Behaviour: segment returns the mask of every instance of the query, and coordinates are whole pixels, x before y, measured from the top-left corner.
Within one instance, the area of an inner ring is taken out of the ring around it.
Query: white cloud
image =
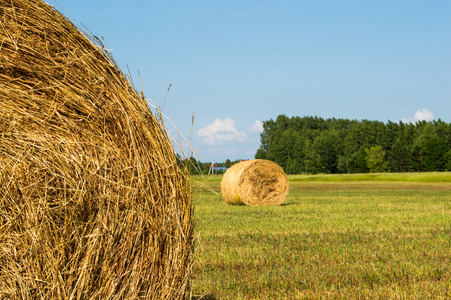
[[[212,145],[227,142],[241,142],[247,139],[247,135],[245,132],[239,131],[235,128],[235,124],[231,117],[223,120],[215,119],[213,123],[208,125],[204,128],[200,129],[197,134],[201,139],[204,144]]]
[[[419,121],[430,121],[434,120],[434,116],[432,112],[425,108],[424,108],[420,110],[417,110],[414,116],[412,117],[402,119],[403,122],[406,123],[413,123]]]
[[[263,123],[261,121],[257,120],[256,121],[253,126],[252,126],[249,128],[250,132],[256,132],[260,133],[263,132]]]
[[[432,112],[425,108],[421,109],[423,110],[419,110],[415,113],[414,118],[417,121],[430,121],[434,120],[434,116]]]

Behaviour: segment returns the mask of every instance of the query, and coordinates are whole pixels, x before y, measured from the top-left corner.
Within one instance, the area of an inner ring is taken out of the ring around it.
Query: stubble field
[[[422,299],[451,299],[451,173],[437,173],[432,174],[400,174],[337,176],[289,176],[290,192],[284,204],[279,206],[265,207],[233,206],[225,204],[220,194],[220,176],[210,177],[194,177],[195,202],[197,241],[192,286],[193,299]],[[199,182],[205,182],[206,188],[199,188]]]

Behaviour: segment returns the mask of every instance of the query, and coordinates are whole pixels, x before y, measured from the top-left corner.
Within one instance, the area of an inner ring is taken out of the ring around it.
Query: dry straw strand
[[[284,202],[288,194],[289,184],[285,173],[281,167],[275,163],[271,161],[260,159],[243,161],[236,164],[226,171],[221,182],[221,192],[226,203],[231,204],[242,204],[255,206],[260,205],[279,205]]]
[[[153,114],[143,96],[138,94],[98,39],[86,35],[60,13],[40,0],[0,0],[0,299],[183,299],[189,290],[194,246],[194,229],[191,191],[188,177],[179,166],[174,150],[161,119]]]

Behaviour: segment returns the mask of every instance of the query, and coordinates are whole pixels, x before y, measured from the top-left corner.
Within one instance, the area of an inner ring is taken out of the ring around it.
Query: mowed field
[[[451,299],[451,173],[421,174],[402,174],[310,176],[289,176],[290,192],[287,199],[283,205],[272,207],[231,206],[224,202],[220,194],[221,176],[209,177],[193,177],[194,182],[197,243],[192,285],[194,299]],[[205,182],[205,186],[201,189],[199,182]]]

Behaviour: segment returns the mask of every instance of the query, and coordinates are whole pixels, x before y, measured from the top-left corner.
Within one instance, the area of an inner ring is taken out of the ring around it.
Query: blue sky
[[[168,117],[167,126],[178,141],[177,130],[172,126],[171,121],[191,144],[198,160],[221,162],[228,158],[232,160],[252,158],[259,146],[259,137],[262,122],[284,114],[288,116],[316,116],[326,118],[366,119],[384,121],[408,121],[441,119],[451,123],[451,12],[451,1],[384,1],[346,1],[303,1],[289,0],[267,1],[230,1],[76,0],[46,0],[96,36],[102,36],[122,70],[127,74],[129,69],[136,87],[143,90],[150,103],[163,108],[163,113]],[[183,143],[184,152],[189,153],[188,147]]]

